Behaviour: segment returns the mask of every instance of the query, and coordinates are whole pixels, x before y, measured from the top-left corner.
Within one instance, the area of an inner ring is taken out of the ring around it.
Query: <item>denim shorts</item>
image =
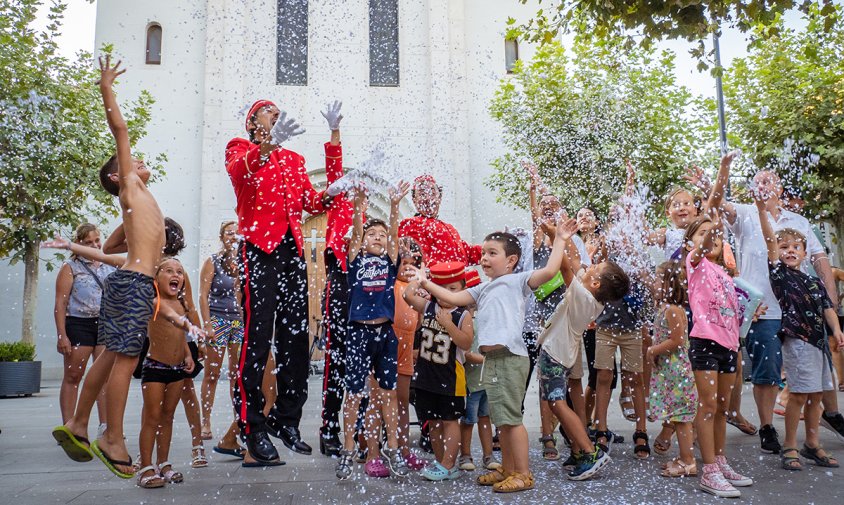
[[[465,414],[461,421],[462,424],[470,425],[474,425],[478,423],[479,418],[485,417],[489,417],[489,406],[485,389],[470,393],[466,398],[466,405]]]
[[[751,382],[756,385],[777,385],[781,383],[782,363],[782,344],[778,336],[781,326],[781,319],[760,320],[752,324],[746,339],[746,344],[751,364]]]
[[[397,363],[398,341],[390,322],[378,324],[365,324],[354,322],[349,322],[346,343],[347,349],[345,359],[345,378],[344,383],[348,392],[355,394],[361,393],[365,387],[368,376],[373,371],[380,388],[387,390],[395,390],[397,380]]]

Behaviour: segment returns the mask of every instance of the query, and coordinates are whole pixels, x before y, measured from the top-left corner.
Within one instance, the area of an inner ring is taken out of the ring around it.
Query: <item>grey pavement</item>
[[[531,441],[531,467],[537,479],[535,490],[503,496],[474,484],[475,471],[448,483],[428,483],[415,475],[403,482],[365,477],[359,464],[353,479],[339,483],[334,476],[334,460],[319,455],[316,446],[319,423],[321,376],[310,378],[310,397],[306,405],[301,427],[306,440],[316,448],[313,456],[296,455],[277,443],[286,466],[262,469],[242,469],[239,462],[210,452],[213,442],[206,444],[210,465],[203,469],[190,469],[190,436],[181,406],[177,412],[170,460],[185,474],[185,482],[147,491],[135,486],[135,481],[116,478],[97,460],[87,463],[75,463],[67,458],[52,438],[49,430],[60,422],[57,381],[46,383],[40,394],[29,398],[0,399],[0,504],[87,504],[110,505],[135,504],[230,504],[255,503],[292,504],[311,503],[340,504],[386,503],[393,504],[464,503],[487,504],[510,503],[665,503],[688,504],[724,502],[697,490],[697,479],[667,479],[659,476],[659,464],[676,455],[676,444],[668,456],[653,456],[647,461],[637,461],[632,454],[632,425],[621,417],[615,395],[611,407],[610,427],[625,436],[627,443],[613,445],[613,462],[594,480],[577,483],[566,480],[559,462],[543,462],[540,450],[536,384],[528,390],[526,421]],[[754,486],[742,489],[742,503],[765,504],[792,503],[841,504],[844,500],[843,469],[821,469],[804,462],[804,472],[787,472],[779,468],[779,457],[760,453],[757,436],[747,436],[728,426],[728,456],[736,469],[754,478]],[[140,427],[141,394],[139,381],[132,382],[125,429],[132,454],[136,454],[136,436]],[[224,381],[219,384],[213,427],[217,434],[228,425],[231,410]],[[822,427],[821,443],[834,453],[844,458],[844,444]],[[749,386],[745,386],[743,409],[752,421],[756,418]],[[472,445],[476,460],[480,459],[477,437]],[[652,440],[658,430],[658,425],[649,425]],[[782,418],[775,419],[781,435],[784,429]]]

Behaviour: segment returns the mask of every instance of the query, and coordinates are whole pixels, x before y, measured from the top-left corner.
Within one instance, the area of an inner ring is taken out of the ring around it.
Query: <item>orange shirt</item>
[[[403,300],[403,295],[408,285],[409,284],[400,280],[396,280],[395,285],[395,310],[393,328],[399,341],[401,341],[406,338],[410,339],[411,344],[416,330],[419,318],[419,314]]]

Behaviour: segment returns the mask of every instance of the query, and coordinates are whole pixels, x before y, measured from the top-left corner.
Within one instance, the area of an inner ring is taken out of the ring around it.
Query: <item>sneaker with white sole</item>
[[[576,481],[581,481],[586,480],[592,477],[604,466],[611,461],[611,457],[600,448],[596,446],[594,452],[590,453],[581,453],[577,458],[577,462],[575,468],[568,473],[568,479]]]
[[[735,487],[747,487],[753,485],[753,480],[750,478],[740,474],[731,468],[727,461],[725,456],[716,456],[716,463],[727,481]]]
[[[721,472],[717,464],[712,464],[708,465],[703,465],[703,473],[699,483],[700,489],[715,496],[725,498],[737,498],[741,497],[741,492],[734,487],[724,476]]]
[[[406,464],[404,458],[399,449],[383,447],[381,451],[382,456],[389,469],[392,476],[402,478],[407,477],[410,471]]]
[[[844,415],[837,413],[833,415],[829,415],[825,412],[823,412],[821,417],[820,424],[833,432],[838,437],[839,441],[844,442]]]
[[[485,469],[490,470],[495,470],[501,468],[501,464],[493,455],[483,456],[483,465]]]

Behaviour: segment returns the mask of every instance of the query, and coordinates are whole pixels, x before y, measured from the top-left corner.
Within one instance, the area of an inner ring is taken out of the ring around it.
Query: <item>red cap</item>
[[[465,277],[466,287],[469,288],[479,285],[481,281],[480,275],[476,269],[465,269]]]
[[[258,112],[262,107],[269,106],[276,106],[272,101],[263,99],[261,100],[257,100],[250,108],[246,116],[245,125],[246,131],[250,133],[250,118]]]
[[[439,263],[430,267],[430,275],[433,283],[439,285],[445,285],[464,280],[465,276],[465,264],[462,262],[445,262],[443,263]]]

